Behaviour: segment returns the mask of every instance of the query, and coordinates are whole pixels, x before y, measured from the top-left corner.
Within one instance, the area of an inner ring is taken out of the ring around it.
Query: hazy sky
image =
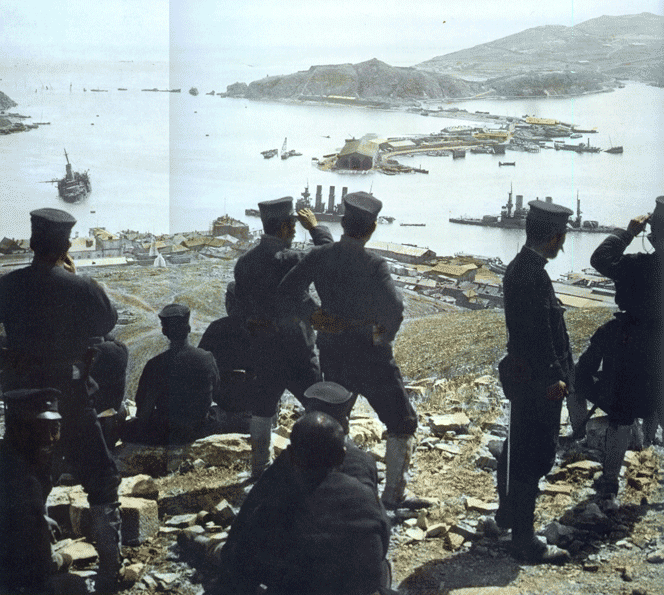
[[[288,63],[300,61],[303,69],[311,64],[338,60],[340,48],[348,51],[344,61],[354,62],[376,57],[394,65],[408,65],[442,54],[486,42],[535,26],[556,24],[570,26],[601,15],[637,14],[644,11],[664,15],[664,0],[410,0],[328,0],[324,2],[309,0],[170,0],[52,0],[3,0],[0,4],[0,48],[4,56],[72,58],[78,56],[163,60],[182,52],[188,54],[204,49],[229,59],[274,62],[275,56],[283,56]]]

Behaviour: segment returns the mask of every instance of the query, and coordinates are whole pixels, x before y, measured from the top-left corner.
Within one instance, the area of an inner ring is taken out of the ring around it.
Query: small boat
[[[453,159],[464,158],[465,158],[466,154],[465,150],[455,149],[452,151],[452,155]]]
[[[189,93],[193,96],[197,96],[199,93],[198,89],[196,87],[192,87],[189,91]]]
[[[426,226],[426,223],[400,223],[400,226]]]
[[[121,91],[127,91],[127,88],[119,88],[116,90]]]
[[[515,162],[499,162],[499,166],[515,166]]]
[[[91,92],[108,92],[108,90],[104,89],[91,89]]]
[[[280,156],[282,160],[285,160],[293,156],[300,156],[303,154],[294,150],[287,150],[287,136],[284,140],[281,151],[281,155]]]
[[[570,135],[570,138],[574,139],[581,138],[582,136],[582,134],[580,133],[574,133]]]
[[[606,152],[612,154],[622,154],[623,152],[623,147],[621,146],[616,146],[605,150],[604,152]]]

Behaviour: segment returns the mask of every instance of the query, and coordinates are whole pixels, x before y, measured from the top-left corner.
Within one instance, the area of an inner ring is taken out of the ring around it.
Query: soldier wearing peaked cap
[[[344,233],[339,241],[313,250],[285,277],[280,286],[281,306],[287,312],[295,297],[313,282],[321,301],[320,309],[309,310],[311,320],[318,332],[321,367],[325,380],[338,383],[354,393],[362,394],[370,403],[388,430],[386,453],[386,476],[382,499],[387,508],[423,506],[425,502],[418,499],[404,500],[406,477],[413,446],[418,417],[408,397],[398,366],[393,357],[391,344],[403,320],[403,303],[393,281],[386,261],[364,248],[374,231],[382,203],[368,192],[355,192],[344,197],[345,214],[342,223]]]
[[[117,489],[121,477],[105,443],[94,406],[94,397],[97,386],[89,375],[94,353],[90,348],[98,337],[103,337],[112,330],[117,320],[117,313],[103,289],[92,279],[74,274],[68,264],[69,235],[76,221],[68,212],[47,208],[31,211],[32,232],[30,242],[34,255],[31,265],[0,277],[0,322],[4,325],[7,341],[7,351],[1,384],[5,390],[52,387],[61,391],[60,410],[62,417],[62,445],[77,477],[81,482],[88,496],[100,560],[99,585],[114,583],[121,563],[120,516]]]
[[[298,218],[305,229],[309,231],[315,245],[333,242],[328,229],[319,225],[311,210],[306,209],[295,215],[291,196],[259,203],[259,207],[264,231],[259,244],[238,259],[235,268],[235,301],[238,316],[242,318],[250,335],[250,352],[251,366],[256,374],[254,394],[249,405],[252,415],[250,430],[252,446],[252,478],[258,477],[269,463],[272,416],[276,414],[280,397],[286,388],[303,402],[305,389],[320,379],[320,371],[314,348],[314,336],[311,327],[293,316],[281,318],[276,307],[276,290],[280,280],[304,257],[304,251],[291,249],[295,231],[295,222]],[[303,311],[311,301],[307,291],[303,290],[293,298],[296,313]]]
[[[610,381],[611,391],[607,396],[611,404],[608,408],[609,426],[606,434],[603,473],[596,488],[607,509],[619,506],[616,500],[619,486],[619,474],[630,437],[630,426],[636,418],[645,418],[645,438],[648,443],[654,439],[658,423],[664,423],[664,379],[662,375],[662,362],[664,358],[664,196],[658,196],[653,214],[634,217],[625,229],[615,229],[597,248],[591,256],[591,264],[598,272],[614,281],[616,290],[615,301],[621,312],[617,315],[619,340],[615,344],[612,352],[614,376]],[[651,228],[648,238],[654,248],[654,252],[625,254],[626,249],[635,237],[645,230],[649,223]]]
[[[508,338],[507,355],[499,365],[500,376],[506,396],[511,402],[510,424],[508,438],[504,443],[497,470],[499,505],[495,520],[500,527],[512,529],[513,556],[528,561],[556,561],[568,557],[566,552],[537,540],[533,524],[539,479],[549,472],[554,462],[560,422],[562,399],[573,390],[573,360],[563,314],[564,310],[557,299],[550,279],[544,268],[548,260],[556,257],[564,244],[568,219],[572,211],[556,204],[532,200],[526,220],[526,244],[508,266],[504,278],[505,314]]]
[[[46,515],[46,499],[51,489],[51,480],[49,471],[52,449],[59,438],[61,417],[58,411],[58,397],[62,396],[56,389],[47,388],[9,391],[4,394],[6,429],[4,439],[0,446],[0,559],[0,593],[47,593],[49,576],[65,563],[62,556],[53,556],[51,552],[51,531],[57,528],[56,523]]]
[[[171,304],[162,308],[158,315],[162,326],[162,332],[170,341],[169,349],[149,360],[146,364],[141,375],[135,398],[137,409],[135,420],[128,420],[123,436],[126,441],[162,445],[187,443],[208,435],[219,432],[220,428],[213,405],[219,386],[219,374],[213,355],[209,352],[188,344],[190,309],[184,304]]]

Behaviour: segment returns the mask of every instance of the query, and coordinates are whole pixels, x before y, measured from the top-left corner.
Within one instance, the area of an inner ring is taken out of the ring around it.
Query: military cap
[[[178,304],[169,304],[171,305],[164,306],[158,315],[162,322],[169,320],[178,319],[183,319],[188,322],[190,314],[190,309],[186,305]]]
[[[656,205],[654,210],[650,218],[650,224],[652,233],[658,236],[664,236],[664,196],[660,196],[656,198]]]
[[[528,203],[530,207],[527,217],[528,220],[539,222],[550,227],[552,231],[565,232],[567,228],[568,219],[574,213],[571,209],[549,202],[535,200]]]
[[[30,212],[33,236],[38,235],[60,236],[69,237],[71,230],[77,221],[72,215],[65,211],[52,208],[42,208]]]
[[[327,381],[323,381],[314,384],[307,389],[304,393],[305,398],[315,399],[332,404],[338,404],[347,402],[351,397],[352,393],[338,383]]]
[[[293,197],[282,197],[282,198],[258,203],[261,219],[264,224],[268,221],[271,220],[281,221],[296,217],[293,208]]]
[[[382,202],[371,194],[361,191],[348,194],[344,197],[344,203],[345,209],[344,216],[356,219],[360,219],[368,221],[376,221],[378,214],[382,208]]]
[[[23,389],[4,392],[4,397],[7,416],[14,419],[31,420],[37,419],[56,420],[62,419],[58,411],[58,397],[62,395],[59,390],[52,388],[43,388],[41,389]]]

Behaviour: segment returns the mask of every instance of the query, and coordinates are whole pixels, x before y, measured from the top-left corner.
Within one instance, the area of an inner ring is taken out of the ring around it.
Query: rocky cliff
[[[7,95],[0,91],[0,110],[5,110],[10,109],[18,105],[11,99]]]

